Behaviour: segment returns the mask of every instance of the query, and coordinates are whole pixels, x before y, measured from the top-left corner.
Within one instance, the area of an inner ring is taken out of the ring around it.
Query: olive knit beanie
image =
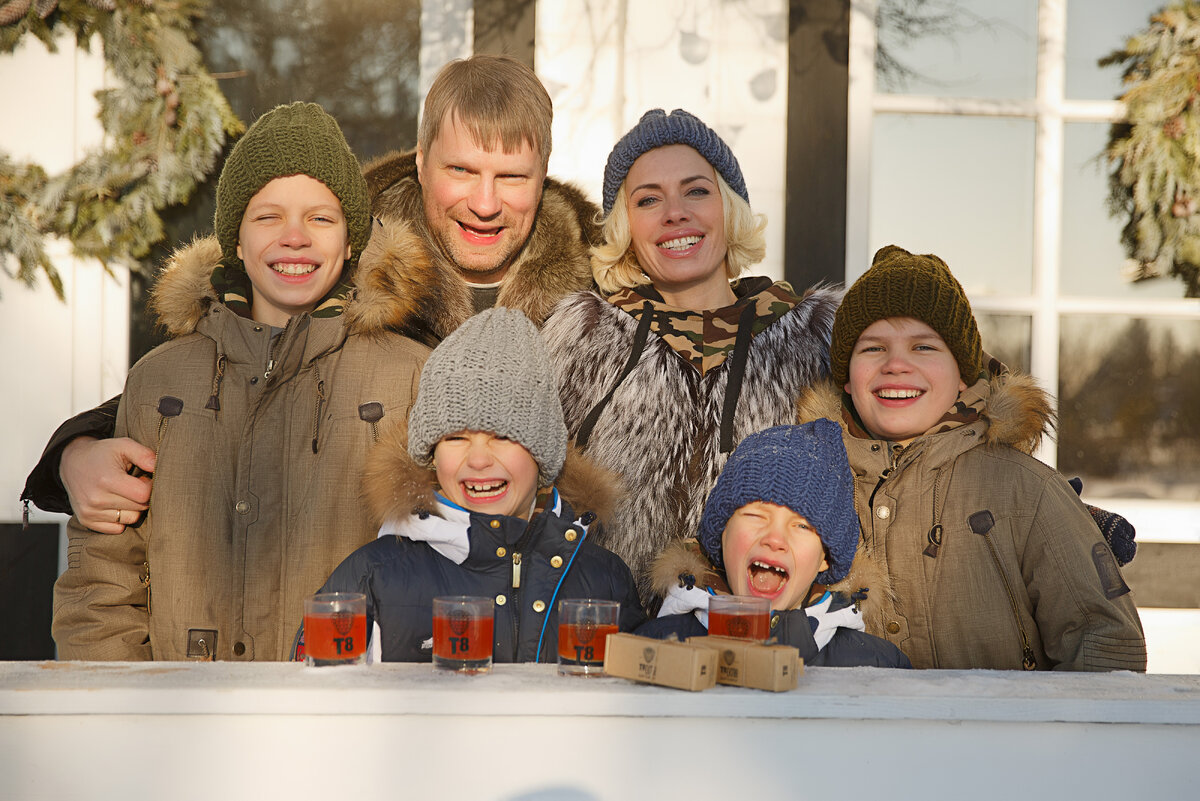
[[[802,425],[779,426],[749,435],[739,444],[725,465],[705,505],[700,525],[699,542],[712,563],[720,568],[723,564],[722,545],[724,529],[730,518],[739,508],[753,502],[764,502],[786,507],[805,517],[815,529],[825,547],[829,567],[816,577],[821,584],[836,583],[848,574],[858,546],[859,522],[854,507],[853,481],[840,426],[829,419],[821,418]]]
[[[336,120],[315,103],[296,102],[277,107],[258,118],[233,148],[226,160],[218,181],[214,225],[225,263],[242,266],[236,254],[243,214],[252,197],[274,178],[304,174],[323,182],[341,202],[352,256],[345,266],[352,267],[370,238],[370,213],[366,186],[359,163],[350,149]]]
[[[847,291],[836,314],[832,335],[830,360],[832,377],[838,387],[844,387],[849,379],[849,362],[854,347],[863,331],[878,320],[894,317],[910,317],[924,322],[940,335],[957,361],[962,381],[969,387],[978,380],[983,370],[983,354],[980,334],[965,292],[944,261],[933,254],[915,255],[893,244],[879,250],[873,258],[872,265]]]
[[[443,436],[465,430],[489,431],[518,442],[530,452],[539,467],[539,486],[550,486],[559,476],[565,459],[567,434],[556,382],[545,343],[534,324],[520,311],[496,306],[471,317],[442,341],[430,354],[420,376],[418,396],[409,417],[408,453],[419,465],[431,466],[434,447]]]
[[[618,191],[634,162],[644,153],[657,148],[674,144],[688,145],[697,151],[721,175],[732,190],[749,204],[749,197],[744,178],[737,160],[728,146],[717,133],[698,118],[684,110],[676,109],[668,115],[661,109],[653,109],[646,112],[638,123],[621,138],[610,153],[605,168],[603,186],[603,208],[605,215],[611,211]]]

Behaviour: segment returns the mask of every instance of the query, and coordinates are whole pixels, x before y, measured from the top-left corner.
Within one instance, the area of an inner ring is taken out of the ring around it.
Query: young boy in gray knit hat
[[[829,591],[826,586],[845,579],[855,558],[860,529],[853,505],[853,484],[838,424],[822,419],[801,425],[778,426],[745,437],[728,460],[704,508],[698,540],[675,545],[655,563],[656,589],[667,597],[657,619],[640,628],[638,634],[657,637],[705,635],[709,596],[726,593],[769,599],[771,611],[770,638],[797,647],[807,665],[911,667],[908,658],[892,644],[866,633],[858,605],[871,597],[863,589],[853,596]]]
[[[591,532],[612,502],[613,477],[567,450],[565,425],[546,348],[535,326],[519,311],[495,307],[471,318],[434,349],[425,366],[407,431],[391,430],[367,460],[364,491],[373,514],[383,523],[377,540],[353,553],[333,572],[322,591],[366,592],[369,618],[375,623],[371,652],[382,661],[431,661],[432,598],[447,595],[473,595],[495,598],[494,662],[554,661],[557,653],[557,601],[584,597],[620,601],[620,629],[631,630],[644,620],[631,572],[620,558],[590,541]]]

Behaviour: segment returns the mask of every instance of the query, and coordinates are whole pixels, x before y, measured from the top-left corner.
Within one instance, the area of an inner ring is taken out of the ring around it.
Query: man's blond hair
[[[650,279],[642,270],[632,246],[625,187],[623,182],[616,195],[613,207],[603,223],[603,243],[591,249],[591,265],[594,278],[601,292],[610,294],[620,289],[650,283]],[[727,278],[731,280],[736,278],[752,265],[762,261],[766,251],[764,231],[766,226],[766,215],[753,213],[747,202],[733,191],[719,173],[714,173],[723,204],[726,251],[724,263]]]
[[[525,141],[539,154],[543,171],[547,165],[551,149],[552,102],[543,84],[528,66],[509,56],[481,54],[450,62],[439,71],[426,97],[418,133],[418,148],[427,154],[449,112],[455,124],[463,126],[481,148],[492,149],[498,141],[504,153],[516,152]]]

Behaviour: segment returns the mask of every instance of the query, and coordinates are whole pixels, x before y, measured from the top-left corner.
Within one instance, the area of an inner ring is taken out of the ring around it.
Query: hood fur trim
[[[701,549],[697,540],[690,538],[676,541],[667,546],[653,561],[650,568],[649,577],[651,588],[657,597],[665,597],[672,588],[680,586],[680,575],[689,575],[695,577],[695,586],[702,588],[711,587],[718,592],[729,593],[729,589],[723,574],[715,570]]]
[[[589,248],[600,240],[600,228],[596,220],[599,209],[575,186],[546,177],[536,221],[525,246],[517,257],[500,289],[496,305],[519,309],[540,327],[559,299],[571,292],[593,287]],[[411,221],[414,230],[427,242],[433,243],[432,235],[426,230],[421,188],[417,178],[415,150],[404,152],[393,152],[369,162],[364,169],[373,211],[378,216],[388,216]],[[439,337],[444,337],[474,313],[469,286],[459,275],[453,263],[430,244],[433,255],[431,268],[440,272],[438,301],[427,311],[439,314],[433,327]]]
[[[431,469],[417,464],[407,452],[407,423],[396,423],[383,431],[377,444],[368,452],[363,469],[363,496],[374,524],[379,525],[388,520],[401,520],[418,511],[435,509],[436,473]],[[568,450],[562,473],[554,485],[577,516],[589,510],[595,514],[601,523],[610,518],[623,490],[620,478],[572,448]]]
[[[1055,421],[1053,406],[1049,394],[1040,388],[1032,376],[1009,371],[991,377],[983,416],[989,424],[983,438],[984,443],[1005,445],[1029,454],[1038,446],[1043,436],[1053,432]],[[801,423],[824,417],[837,421],[845,433],[846,428],[842,420],[842,391],[827,379],[803,393],[797,401],[798,419]]]
[[[874,557],[864,544],[860,541],[851,569],[846,578],[827,587],[830,591],[855,598],[857,593],[865,591],[865,596],[857,598],[868,632],[885,632],[883,614],[885,608],[894,608],[896,598],[890,577],[882,562]]]
[[[362,255],[354,278],[355,296],[344,311],[348,333],[375,334],[390,331],[402,333],[432,346],[438,338],[426,318],[429,312],[445,306],[444,297],[455,290],[443,273],[435,268],[429,249],[420,235],[409,223],[399,218],[385,217],[373,225],[371,237]]]
[[[387,218],[374,226],[371,238],[361,257],[353,278],[354,294],[347,303],[344,314],[347,332],[353,334],[375,334],[392,331],[432,344],[428,325],[423,321],[427,309],[437,307],[440,294],[446,289],[437,270],[433,269],[427,248],[408,223]],[[220,245],[214,236],[199,238],[174,252],[164,266],[151,292],[150,304],[160,324],[172,338],[192,333],[206,310],[217,298],[211,283],[211,276],[221,257]]]
[[[191,243],[176,250],[164,265],[150,293],[149,307],[157,317],[159,325],[165,328],[170,337],[177,337],[193,332],[204,313],[217,298],[211,283],[211,275],[221,259],[221,247],[215,236],[195,238]]]

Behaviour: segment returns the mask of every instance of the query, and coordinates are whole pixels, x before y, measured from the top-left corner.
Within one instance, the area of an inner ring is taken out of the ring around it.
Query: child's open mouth
[[[749,566],[749,585],[757,594],[773,597],[779,593],[787,583],[789,576],[787,570],[782,567],[755,560]]]
[[[503,496],[507,490],[508,482],[500,479],[487,480],[467,481],[460,482],[466,497],[472,500],[481,501],[491,500]]]

